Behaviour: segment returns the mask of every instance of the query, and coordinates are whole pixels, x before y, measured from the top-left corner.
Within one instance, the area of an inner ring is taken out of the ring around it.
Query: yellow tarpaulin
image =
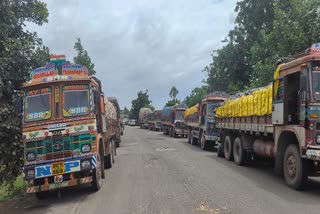
[[[184,118],[185,118],[193,114],[198,112],[198,104],[195,105],[189,108],[184,111]]]

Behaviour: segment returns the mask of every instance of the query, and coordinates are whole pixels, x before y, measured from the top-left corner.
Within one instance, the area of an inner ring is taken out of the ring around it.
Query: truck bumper
[[[33,193],[37,192],[53,190],[58,189],[74,186],[84,184],[91,183],[92,181],[92,176],[90,176],[88,177],[80,178],[72,180],[66,181],[64,181],[60,183],[54,183],[45,185],[33,186],[27,187],[26,192],[27,193]]]
[[[214,142],[218,140],[218,137],[216,136],[205,135],[205,139],[208,141],[214,141]]]
[[[178,135],[186,135],[187,134],[187,130],[185,129],[175,129],[175,133]]]

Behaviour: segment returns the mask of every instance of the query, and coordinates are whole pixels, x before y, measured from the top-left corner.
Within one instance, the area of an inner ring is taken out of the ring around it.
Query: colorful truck
[[[161,117],[162,115],[162,110],[156,110],[153,112],[148,114],[148,127],[150,130],[157,131],[161,131],[162,129]]]
[[[162,111],[162,117],[161,122],[162,120],[163,133],[164,135],[168,135],[172,137],[176,137],[180,135],[180,136],[185,137],[187,136],[187,130],[184,122],[183,115],[184,111],[186,110],[186,106],[182,105],[175,105],[171,107],[164,107]]]
[[[221,145],[217,156],[223,156],[228,160],[233,160],[236,164],[241,165],[245,164],[248,160],[256,160],[255,156],[274,160],[274,171],[278,174],[283,174],[287,185],[294,189],[302,189],[307,182],[309,176],[315,176],[319,174],[320,146],[320,44],[315,44],[304,54],[283,58],[279,62],[275,71],[273,83],[265,87],[248,91],[244,93],[240,93],[230,98],[220,107],[216,108],[216,124],[221,136]]]
[[[152,111],[150,108],[141,108],[139,112],[139,122],[140,128],[147,129],[148,127],[148,114],[153,112]]]
[[[184,113],[184,119],[188,132],[188,143],[191,143],[193,145],[199,143],[202,150],[210,148],[214,148],[218,139],[218,133],[215,127],[214,114],[214,110],[223,102],[230,96],[224,92],[214,92],[202,98],[202,100],[199,103],[187,109]]]
[[[105,173],[105,168],[110,168],[114,162],[116,133],[119,129],[116,106],[107,100],[102,92],[100,80],[92,76],[88,76],[88,72],[85,66],[73,64],[66,61],[64,54],[57,56],[51,56],[51,61],[45,66],[31,71],[31,80],[24,84],[23,90],[24,96],[22,138],[24,149],[24,178],[27,184],[26,193],[35,193],[39,199],[46,197],[48,191],[83,184],[91,184],[91,188],[96,191],[100,189]]]

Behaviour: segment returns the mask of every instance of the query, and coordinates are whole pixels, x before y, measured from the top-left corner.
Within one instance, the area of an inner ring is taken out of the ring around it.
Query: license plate
[[[55,175],[64,174],[65,169],[64,164],[64,162],[56,162],[58,163],[53,163],[52,166],[52,175]]]

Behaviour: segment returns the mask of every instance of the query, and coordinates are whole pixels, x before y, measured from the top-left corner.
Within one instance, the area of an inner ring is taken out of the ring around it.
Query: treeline
[[[208,91],[211,92],[221,90],[231,93],[259,86],[265,85],[272,81],[275,63],[280,57],[292,55],[302,51],[311,46],[311,44],[320,41],[320,9],[319,0],[243,0],[236,3],[235,11],[237,14],[235,21],[235,25],[224,40],[225,45],[220,49],[213,52],[212,57],[212,63],[204,68],[207,77]]]

